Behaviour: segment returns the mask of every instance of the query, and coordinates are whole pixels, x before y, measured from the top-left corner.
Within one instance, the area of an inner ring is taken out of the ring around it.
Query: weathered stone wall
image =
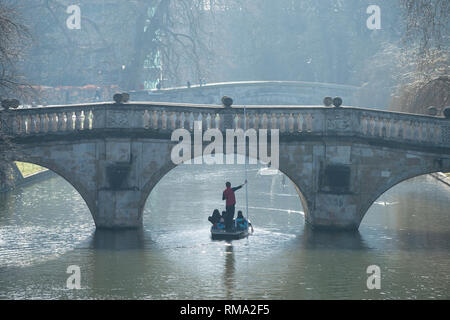
[[[11,163],[2,163],[0,166],[0,193],[7,192],[14,188],[16,185],[20,184],[23,179],[23,177],[21,173],[14,162],[9,162]]]

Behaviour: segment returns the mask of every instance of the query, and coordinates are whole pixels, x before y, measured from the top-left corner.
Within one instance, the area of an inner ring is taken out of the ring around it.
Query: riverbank
[[[35,164],[25,162],[21,162],[15,161],[14,164],[15,166],[19,171],[22,177],[24,177],[24,178],[35,174],[40,172],[48,170],[48,169],[45,168]]]
[[[11,178],[13,181],[6,185],[0,186],[0,193],[5,193],[15,188],[30,185],[36,183],[41,182],[53,176],[55,174],[50,170],[33,164],[25,163],[13,163],[11,166],[13,173]]]
[[[41,182],[55,175],[55,173],[50,170],[43,170],[45,171],[40,171],[29,175],[23,178],[19,183],[14,186],[16,187],[21,187],[29,185],[36,183]]]

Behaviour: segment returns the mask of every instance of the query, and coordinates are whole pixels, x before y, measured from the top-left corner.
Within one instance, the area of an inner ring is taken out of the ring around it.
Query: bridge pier
[[[97,210],[93,215],[96,227],[103,229],[114,229],[137,228],[142,227],[142,215],[139,206],[140,193],[135,190],[98,190]]]
[[[352,147],[352,143],[323,142],[319,144],[312,141],[300,143],[295,147],[293,142],[290,146],[284,144],[280,148],[280,155],[281,171],[288,175],[296,186],[305,214],[305,222],[313,229],[336,230],[350,231],[357,230],[361,221],[359,185],[359,165],[352,162],[352,155],[355,151]],[[296,159],[291,159],[294,153]]]
[[[339,142],[333,140],[321,143],[303,142],[294,147],[294,143],[280,146],[281,156],[281,171],[288,175],[296,186],[305,212],[305,222],[314,229],[319,230],[356,231],[371,205],[385,192],[397,184],[410,178],[424,174],[442,171],[447,172],[450,167],[450,160],[443,157],[438,157],[434,154],[410,150],[401,150],[385,147],[388,145],[370,146],[351,139]],[[295,154],[295,161],[289,160]]]
[[[136,144],[130,139],[110,138],[96,143],[96,152],[95,156],[96,168],[95,180],[96,192],[95,208],[93,214],[93,218],[97,228],[108,228],[112,229],[131,228],[138,228],[142,226],[142,215],[140,211],[139,204],[140,195],[138,182],[137,164],[140,157],[139,148],[136,151]]]
[[[165,168],[170,159],[170,153],[173,143],[169,141],[151,140],[142,141],[138,139],[109,138],[96,144],[96,164],[95,177],[96,195],[95,208],[92,214],[97,228],[106,229],[116,229],[139,228],[143,227],[143,212],[146,200],[152,188],[171,167]]]
[[[357,231],[362,218],[358,210],[358,201],[359,195],[326,194],[322,193],[318,193],[315,198],[316,206],[309,213],[306,217],[306,221],[314,230],[347,231]]]

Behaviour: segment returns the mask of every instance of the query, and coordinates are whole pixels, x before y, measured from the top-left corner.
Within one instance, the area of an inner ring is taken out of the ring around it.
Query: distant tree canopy
[[[398,73],[398,86],[391,102],[390,109],[399,111],[423,114],[428,114],[428,108],[432,106],[436,107],[437,115],[442,115],[443,110],[450,105],[450,59],[448,51],[434,49],[417,58],[412,58],[415,56],[409,56],[409,59],[401,56],[398,58],[404,61],[400,67]]]
[[[332,0],[328,1],[248,0],[239,2],[242,5],[229,8],[229,13],[221,22],[226,23],[227,27],[216,28],[223,31],[219,38],[223,44],[222,50],[218,50],[218,55],[223,54],[222,60],[227,67],[226,79],[231,78],[261,80],[296,80],[339,83],[346,84],[361,84],[360,69],[370,62],[370,58],[377,52],[384,41],[399,39],[401,33],[396,18],[399,14],[399,8],[390,1],[378,1],[382,11],[382,30],[369,30],[365,24],[369,15],[365,12],[372,1],[350,0],[344,1]]]
[[[31,88],[27,85],[24,78],[16,67],[17,63],[23,59],[30,37],[27,27],[21,21],[20,15],[15,9],[12,2],[1,0],[0,3],[0,101],[7,98],[19,98],[29,96],[32,92]],[[0,122],[0,189],[10,182],[11,172],[12,168],[10,163],[7,158],[7,154],[17,152],[15,145],[11,142],[4,129],[10,124],[4,122]]]
[[[412,95],[412,99],[407,105],[409,106],[408,110],[401,110],[405,111],[422,114],[427,114],[429,106],[435,107],[437,114],[442,114],[445,107],[450,106],[450,76],[441,76],[428,82],[418,88],[416,94]]]
[[[0,2],[0,100],[13,96],[20,96],[23,92],[24,85],[23,80],[16,71],[15,66],[16,62],[21,58],[27,37],[27,29],[19,21],[18,16],[14,9],[3,2]],[[4,129],[7,124],[0,121],[0,190],[10,180],[8,179],[11,167],[6,159],[6,150],[11,151],[15,149],[6,135]]]
[[[365,24],[370,15],[366,10],[374,2],[370,0],[276,0],[81,0],[77,2],[81,10],[81,28],[71,30],[65,24],[71,13],[66,10],[74,2],[67,0],[22,0],[16,10],[25,18],[21,22],[30,29],[33,41],[29,54],[20,64],[20,70],[32,84],[55,86],[116,85],[127,90],[185,85],[189,83],[249,80],[286,80],[327,82],[362,86],[360,101],[366,106],[385,107],[397,84],[414,83],[423,76],[423,83],[447,74],[445,70],[427,74],[433,76],[426,78],[426,70],[430,70],[430,60],[424,57],[439,57],[432,61],[441,61],[448,49],[448,0],[378,0],[377,4],[381,10],[381,30],[370,30]],[[408,49],[401,51],[400,39]],[[422,76],[417,75],[415,70],[419,70]]]
[[[390,109],[408,112],[426,114],[431,106],[436,107],[439,115],[444,108],[450,105],[450,60],[449,49],[450,39],[449,28],[450,2],[446,0],[401,0],[403,8],[406,29],[403,39],[403,51],[397,58],[400,63],[397,82],[399,87],[391,102]]]
[[[1,100],[10,96],[21,96],[25,90],[25,84],[24,79],[20,75],[16,68],[16,63],[23,58],[29,35],[28,30],[21,22],[18,14],[13,7],[6,5],[8,4],[0,1],[0,100]]]
[[[449,29],[450,23],[449,19],[450,11],[450,2],[447,0],[401,0],[402,7],[406,26],[406,32],[403,39],[410,44],[415,44],[418,49],[418,53],[422,54],[431,49],[448,49],[449,41]]]
[[[204,36],[200,27],[200,20],[202,0],[136,0],[130,1],[108,0],[83,0],[78,2],[81,12],[81,29],[67,29],[66,20],[71,16],[66,11],[71,2],[62,0],[23,0],[22,5],[23,12],[35,40],[35,44],[23,66],[32,81],[51,86],[80,86],[88,84],[117,84],[126,89],[137,89],[147,82],[156,83],[162,81],[173,83],[179,81],[180,74],[188,74],[193,78],[201,77],[200,51],[204,57],[207,53]]]
[[[24,0],[20,6],[35,40],[30,56],[23,66],[32,82],[47,85],[85,85],[91,83],[118,84],[128,89],[137,89],[142,86],[153,87],[160,81],[163,86],[185,85],[188,80],[195,85],[202,79],[207,82],[241,80],[297,80],[359,84],[361,79],[359,71],[379,49],[382,42],[399,39],[401,33],[398,25],[399,7],[388,0],[379,0],[382,11],[382,30],[373,31],[366,28],[368,0],[293,1],[289,0],[139,0],[130,1],[108,0],[79,0],[81,11],[81,30],[69,30],[65,24],[69,15],[66,10],[71,1],[57,0]]]

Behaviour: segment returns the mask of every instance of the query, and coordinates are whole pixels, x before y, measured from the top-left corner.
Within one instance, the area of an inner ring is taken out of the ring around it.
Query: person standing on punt
[[[247,179],[243,184],[237,187],[231,187],[231,183],[230,182],[226,182],[226,189],[224,190],[222,200],[226,200],[226,210],[225,223],[226,231],[231,231],[233,223],[235,208],[236,201],[234,192],[239,189],[244,185],[247,183]]]

